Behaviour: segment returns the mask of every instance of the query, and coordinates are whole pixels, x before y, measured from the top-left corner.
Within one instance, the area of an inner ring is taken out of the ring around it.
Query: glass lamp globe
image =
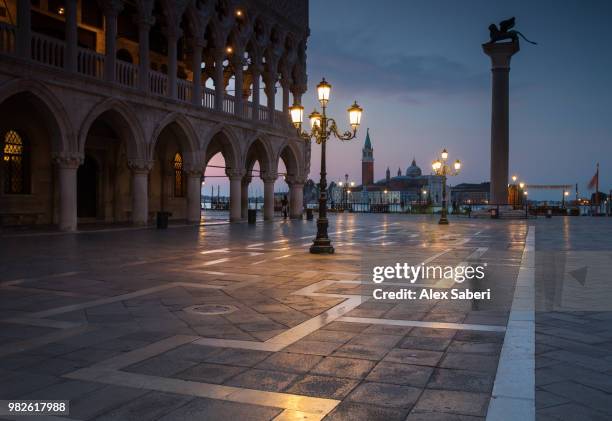
[[[331,85],[323,78],[321,82],[317,85],[317,91],[318,99],[322,106],[326,106],[330,99]]]
[[[355,130],[357,129],[360,124],[362,114],[363,110],[357,103],[356,100],[353,105],[347,109],[347,110],[349,114],[349,120],[351,127]]]
[[[297,128],[301,127],[301,125],[303,121],[303,117],[304,107],[298,104],[294,104],[293,106],[289,107],[289,110],[291,118],[293,125]]]

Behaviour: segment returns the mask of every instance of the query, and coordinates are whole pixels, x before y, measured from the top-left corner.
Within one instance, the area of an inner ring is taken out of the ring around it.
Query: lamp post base
[[[310,248],[310,253],[317,254],[332,254],[334,253],[334,249],[329,239],[322,239],[316,238],[318,239],[315,239],[313,244]]]
[[[444,212],[444,209],[441,213],[441,215],[438,223],[441,225],[448,225],[449,223],[447,216],[447,212]]]

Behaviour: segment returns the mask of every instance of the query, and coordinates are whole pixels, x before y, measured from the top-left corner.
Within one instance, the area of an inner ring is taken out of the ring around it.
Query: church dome
[[[416,163],[415,159],[412,160],[411,166],[407,168],[406,172],[406,176],[411,177],[417,177],[422,175],[422,171],[421,171],[420,167],[417,166]]]

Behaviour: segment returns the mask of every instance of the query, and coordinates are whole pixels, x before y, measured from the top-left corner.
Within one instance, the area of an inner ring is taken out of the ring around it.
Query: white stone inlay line
[[[517,280],[507,328],[502,348],[492,394],[486,419],[488,421],[498,421],[512,419],[527,421],[535,420],[535,295],[534,291],[535,275],[535,226],[530,226],[528,231]]]
[[[374,324],[400,326],[422,327],[426,328],[441,329],[464,330],[482,331],[501,332],[507,331],[504,326],[492,325],[465,324],[461,323],[431,322],[405,320],[369,318],[357,317],[349,317],[345,316],[339,318],[338,321],[344,322],[357,323]]]
[[[313,415],[313,419],[320,419],[336,407],[341,402],[337,400],[310,397],[285,393],[270,392],[244,388],[212,384],[119,371],[124,368],[164,353],[180,346],[191,343],[197,340],[197,336],[177,335],[144,347],[95,364],[90,367],[77,370],[62,376],[67,378],[143,389],[243,403],[273,407],[303,413],[308,416]],[[307,417],[303,419],[312,419]]]

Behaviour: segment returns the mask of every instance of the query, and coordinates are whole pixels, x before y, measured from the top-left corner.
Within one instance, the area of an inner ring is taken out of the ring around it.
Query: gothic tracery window
[[[184,188],[183,165],[183,159],[181,154],[177,152],[174,157],[173,163],[174,175],[174,197],[184,197]]]
[[[10,130],[5,133],[3,141],[3,153],[2,158],[4,169],[4,192],[7,194],[23,194],[28,193],[27,172],[27,155],[26,146],[22,137],[15,130]]]

